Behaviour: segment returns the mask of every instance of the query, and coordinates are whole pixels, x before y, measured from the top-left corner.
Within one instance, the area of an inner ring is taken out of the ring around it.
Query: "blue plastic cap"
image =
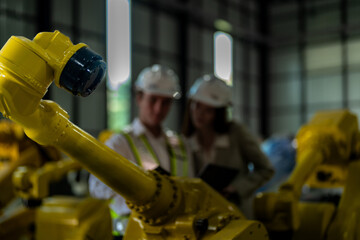
[[[69,91],[74,95],[85,97],[90,95],[96,88],[105,76],[106,72],[106,63],[102,59],[102,57],[97,54],[86,47],[83,47],[78,50],[69,60],[65,66],[61,74],[59,81],[59,85]]]

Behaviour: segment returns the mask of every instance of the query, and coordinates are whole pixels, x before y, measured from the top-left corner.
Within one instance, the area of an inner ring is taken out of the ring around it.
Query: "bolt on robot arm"
[[[30,138],[43,145],[53,145],[81,164],[105,183],[126,198],[129,206],[133,211],[128,227],[125,238],[130,239],[267,239],[267,233],[263,225],[259,222],[246,220],[240,211],[199,179],[189,179],[163,176],[155,172],[146,172],[115,152],[99,142],[81,129],[70,122],[68,114],[54,102],[42,99],[52,81],[58,86],[65,88],[75,95],[87,96],[94,90],[105,74],[105,63],[84,44],[73,45],[68,37],[57,31],[40,33],[31,41],[22,37],[11,37],[0,52],[0,110],[4,116],[20,124]]]

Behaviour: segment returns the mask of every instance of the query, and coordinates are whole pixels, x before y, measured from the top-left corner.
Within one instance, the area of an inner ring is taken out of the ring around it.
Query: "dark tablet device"
[[[154,170],[163,175],[165,175],[170,176],[171,174],[167,171],[161,167],[159,166],[154,169]]]
[[[200,178],[207,183],[216,190],[220,191],[226,187],[233,181],[237,174],[238,174],[239,170],[224,166],[213,164],[208,164],[199,172],[198,177]]]

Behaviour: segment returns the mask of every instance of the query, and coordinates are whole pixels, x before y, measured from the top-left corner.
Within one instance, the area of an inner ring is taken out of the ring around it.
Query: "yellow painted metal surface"
[[[349,171],[345,186],[334,220],[332,221],[328,231],[328,240],[344,239],[360,239],[360,191],[359,187],[360,181],[360,161],[356,160],[349,164]]]
[[[36,240],[47,240],[50,238],[54,240],[73,240],[96,239],[101,239],[108,240],[112,239],[110,213],[105,201],[97,199],[89,198],[59,197],[55,197],[46,199],[36,213]]]
[[[58,161],[61,156],[59,151],[52,147],[41,146],[25,136],[23,129],[19,125],[7,120],[1,120],[0,123],[0,174],[0,187],[1,191],[0,198],[0,210],[6,207],[8,203],[15,198],[13,182],[12,177],[17,168],[21,166],[25,166],[37,168],[50,161]]]
[[[300,224],[298,229],[294,233],[292,240],[321,240],[326,238],[328,227],[330,223],[333,218],[336,208],[334,204],[330,203],[314,202],[300,202],[299,205],[299,212]]]
[[[34,235],[34,231],[33,230],[36,212],[36,209],[29,209],[22,206],[13,210],[7,214],[0,216],[0,239],[8,240],[29,240],[33,239]]]
[[[180,177],[165,177],[176,181],[176,187],[184,191],[178,191],[179,195],[174,199],[175,204],[180,206],[169,213],[168,217],[162,221],[161,217],[152,220],[144,218],[144,216],[136,212],[132,213],[124,239],[179,239],[222,239],[221,236],[229,236],[223,239],[268,239],[266,230],[260,222],[247,220],[242,213],[238,210],[236,206],[228,202],[219,194],[199,179],[191,179]],[[200,231],[193,225],[198,225],[207,221],[205,232]],[[248,238],[248,233],[253,231],[256,228],[258,232],[253,234],[252,238]],[[174,192],[170,192],[170,195],[174,196]],[[160,224],[155,224],[158,219]]]
[[[16,195],[24,199],[42,199],[49,196],[49,187],[51,182],[59,181],[61,178],[71,170],[78,170],[82,168],[80,164],[70,159],[65,159],[55,162],[49,162],[45,164],[40,168],[36,168],[29,166],[21,166],[14,172],[13,177],[13,184],[15,189]]]

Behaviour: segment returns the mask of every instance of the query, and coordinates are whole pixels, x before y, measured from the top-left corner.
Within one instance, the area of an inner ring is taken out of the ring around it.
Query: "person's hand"
[[[229,185],[223,189],[222,192],[225,197],[227,194],[231,194],[236,192],[236,189],[231,185]]]

